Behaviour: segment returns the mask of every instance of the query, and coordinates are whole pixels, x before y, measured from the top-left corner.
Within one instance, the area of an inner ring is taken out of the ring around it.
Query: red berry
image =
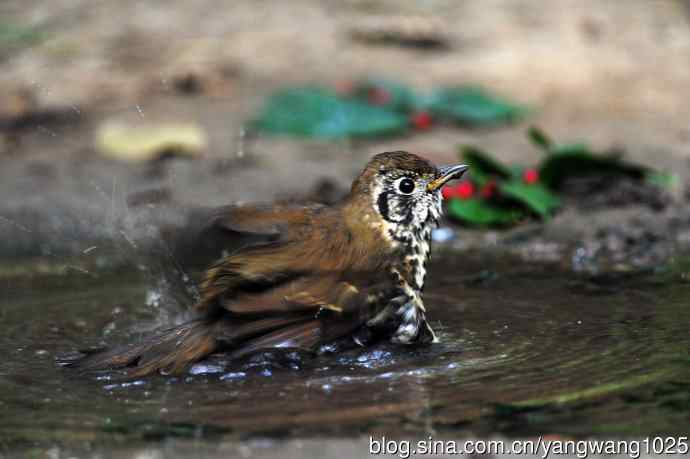
[[[461,199],[468,199],[472,197],[475,191],[475,188],[472,182],[466,181],[458,184],[455,189],[455,195]]]
[[[390,93],[386,90],[378,87],[374,87],[368,90],[368,100],[370,104],[375,105],[386,105],[391,101],[392,97]]]
[[[523,172],[523,181],[528,184],[534,184],[539,181],[539,174],[537,170],[533,169],[528,169]]]
[[[497,188],[496,182],[492,180],[484,184],[481,189],[480,193],[483,198],[488,199],[492,197],[496,192]]]
[[[424,130],[429,128],[432,124],[432,119],[431,115],[427,112],[419,112],[412,115],[410,120],[414,127],[420,130]]]
[[[444,186],[441,191],[443,199],[449,199],[455,196],[455,191],[453,187],[449,186]]]

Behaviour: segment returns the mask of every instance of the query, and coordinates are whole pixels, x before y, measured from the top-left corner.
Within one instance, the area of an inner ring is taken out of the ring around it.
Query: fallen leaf
[[[547,216],[560,205],[560,199],[544,186],[538,183],[527,184],[519,180],[510,180],[510,181],[499,183],[499,189],[502,194],[518,201],[542,217]]]
[[[111,121],[103,124],[96,132],[96,149],[105,156],[116,159],[133,162],[142,162],[158,159],[167,155],[179,155],[191,157],[199,157],[208,145],[206,135],[202,128],[193,124],[129,125]]]
[[[489,125],[516,121],[526,114],[527,110],[524,106],[516,104],[505,99],[491,94],[482,88],[467,86],[468,87],[445,88],[437,90],[431,95],[427,103],[427,107],[432,114],[463,124],[478,125]]]
[[[409,126],[407,116],[382,107],[373,106],[356,100],[339,98],[336,93],[326,89],[313,87],[284,90],[269,99],[260,116],[251,125],[259,130],[275,134],[286,134],[309,137],[325,138],[366,137],[387,135],[406,131]]]

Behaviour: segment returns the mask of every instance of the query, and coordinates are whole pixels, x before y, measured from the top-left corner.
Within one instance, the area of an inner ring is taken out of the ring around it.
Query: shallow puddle
[[[399,347],[385,343],[341,354],[308,359],[286,356],[262,356],[243,362],[226,362],[220,355],[194,367],[188,376],[118,382],[105,376],[82,376],[54,364],[55,355],[103,342],[114,343],[132,339],[158,324],[170,324],[176,312],[157,299],[159,291],[137,274],[85,275],[0,279],[0,319],[3,329],[0,346],[5,352],[0,364],[0,451],[28,445],[81,444],[121,445],[168,438],[221,439],[255,436],[308,437],[318,434],[339,435],[382,433],[392,436],[437,434],[462,435],[526,435],[548,433],[570,436],[644,436],[659,432],[687,434],[690,408],[690,286],[672,268],[655,274],[628,274],[582,277],[556,268],[483,255],[435,258],[425,296],[430,318],[443,342],[425,347]]]

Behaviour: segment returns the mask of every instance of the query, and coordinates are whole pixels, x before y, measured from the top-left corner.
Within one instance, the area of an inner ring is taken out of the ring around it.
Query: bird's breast
[[[411,230],[407,232],[406,237],[408,238],[405,244],[401,244],[400,251],[402,255],[402,269],[400,269],[404,276],[404,280],[408,283],[410,287],[418,291],[423,290],[426,273],[426,263],[429,257],[430,251],[431,227],[426,226],[416,231]]]

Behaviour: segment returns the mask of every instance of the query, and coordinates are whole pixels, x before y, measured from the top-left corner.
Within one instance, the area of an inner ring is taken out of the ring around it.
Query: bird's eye
[[[398,183],[398,189],[401,193],[406,194],[410,194],[414,191],[415,187],[415,182],[410,178],[406,177],[401,179]]]

